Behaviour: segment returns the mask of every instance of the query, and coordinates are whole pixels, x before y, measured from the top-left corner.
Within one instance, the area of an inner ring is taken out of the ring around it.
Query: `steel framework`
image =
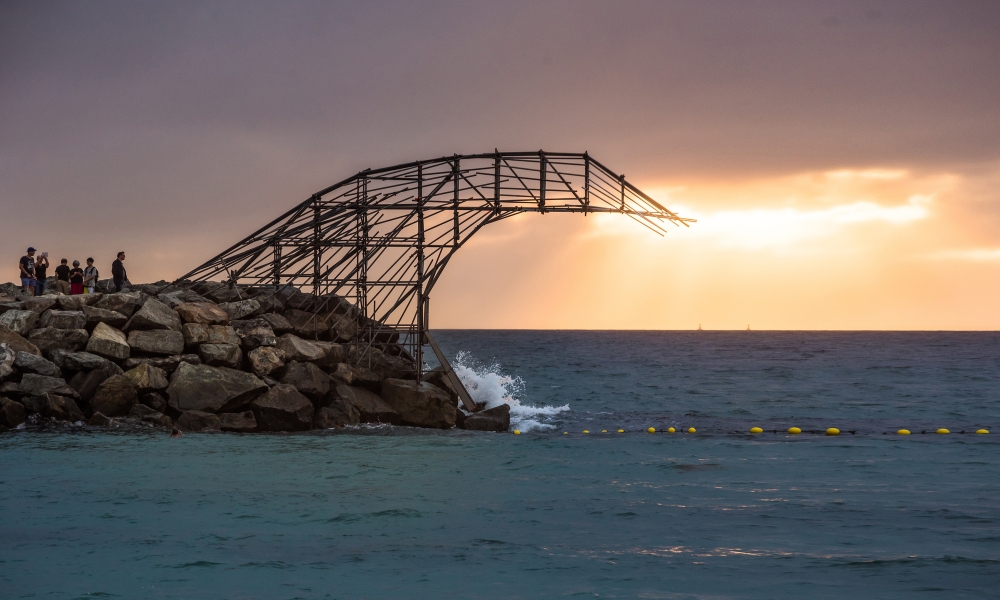
[[[376,169],[366,169],[321,191],[181,278],[206,282],[224,273],[229,285],[291,285],[323,298],[345,299],[358,307],[361,338],[371,344],[391,341],[405,348],[422,368],[424,342],[440,354],[429,333],[429,295],[453,255],[482,227],[520,213],[621,213],[663,235],[665,222],[686,226],[689,221],[669,210],[587,154],[537,151],[456,155]]]

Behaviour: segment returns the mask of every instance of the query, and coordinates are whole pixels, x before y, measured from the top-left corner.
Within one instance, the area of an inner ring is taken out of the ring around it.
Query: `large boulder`
[[[326,407],[321,407],[317,409],[314,419],[314,428],[321,429],[341,428],[350,425],[357,425],[360,421],[360,414],[357,409],[351,404],[341,401],[338,397],[337,401]]]
[[[24,423],[27,417],[27,413],[23,404],[14,401],[7,398],[0,397],[0,424],[10,428],[14,428]]]
[[[81,309],[86,318],[86,327],[91,330],[101,322],[114,328],[120,329],[125,326],[128,321],[128,317],[120,313],[111,310],[90,306],[85,306]]]
[[[331,340],[344,343],[347,343],[357,338],[359,333],[359,328],[357,322],[348,315],[335,315],[329,321],[328,332]]]
[[[241,413],[224,413],[219,416],[221,431],[239,432],[246,433],[258,430],[256,420],[252,411],[246,411]]]
[[[250,351],[247,356],[252,371],[259,377],[271,376],[281,370],[285,365],[285,355],[283,351],[275,347],[261,346]]]
[[[0,344],[0,381],[1,381],[9,377],[15,373],[14,364],[17,358],[18,353],[9,346],[5,344]]]
[[[218,306],[222,309],[229,315],[231,320],[245,319],[253,316],[257,314],[261,311],[261,305],[257,300],[252,299],[223,303]]]
[[[163,357],[140,357],[130,358],[124,361],[121,365],[126,369],[131,369],[140,364],[148,364],[164,370],[168,373],[173,373],[176,368],[182,363],[194,365],[201,365],[201,358],[195,354],[180,354],[176,355]]]
[[[33,344],[26,339],[20,334],[0,328],[0,344],[7,344],[12,349],[16,351],[22,351],[41,356],[41,351]]]
[[[330,389],[330,377],[315,365],[311,363],[303,363],[292,361],[287,365],[284,373],[280,380],[284,384],[291,385],[304,395],[317,401],[325,397]]]
[[[59,395],[48,393],[36,400],[48,402],[47,416],[54,419],[71,422],[79,422],[85,420],[85,416],[75,401],[71,398]]]
[[[310,341],[302,339],[295,335],[291,334],[285,334],[276,340],[276,344],[278,348],[285,352],[286,357],[286,361],[310,362],[317,361],[324,359],[326,354],[322,347]]]
[[[58,377],[53,377],[31,373],[27,373],[22,376],[21,382],[18,385],[17,392],[23,395],[34,396],[42,396],[48,393],[67,396],[78,397],[78,393],[66,383],[66,381]]]
[[[198,323],[185,323],[182,327],[182,332],[187,346],[196,346],[209,341],[209,325]]]
[[[349,411],[348,407],[353,407],[358,413],[360,422],[371,423],[390,423],[397,424],[401,421],[399,413],[388,404],[378,395],[366,389],[343,384],[339,384],[332,389],[326,400],[327,406],[335,408],[339,406],[344,411]]]
[[[138,393],[145,393],[165,389],[168,385],[167,375],[165,371],[156,367],[152,366],[147,363],[143,363],[123,373],[130,381],[136,389]]]
[[[220,419],[217,415],[203,411],[191,410],[181,414],[177,421],[177,427],[183,431],[197,432],[204,431],[218,431],[220,428]]]
[[[79,395],[81,402],[86,406],[93,397],[101,383],[110,377],[117,375],[123,375],[122,369],[115,364],[109,361],[104,361],[100,367],[87,371],[82,371],[78,372],[70,379],[68,383]]]
[[[170,406],[179,411],[197,410],[208,412],[227,412],[240,409],[268,389],[267,385],[252,374],[222,367],[214,367],[181,363],[170,377],[170,383],[167,389]]]
[[[82,311],[82,307],[86,305],[85,295],[58,295],[56,301],[55,307],[52,310],[56,308],[63,311]]]
[[[113,360],[123,360],[129,358],[131,352],[131,348],[124,333],[108,324],[98,323],[91,334],[86,346],[87,352]]]
[[[239,346],[230,344],[226,344],[206,343],[199,346],[198,351],[203,363],[210,366],[219,366],[232,368],[234,369],[239,368],[242,362],[242,352]]]
[[[14,361],[14,365],[19,370],[23,372],[30,372],[53,377],[61,377],[62,375],[60,368],[50,361],[38,356],[22,351],[16,353],[16,357]],[[2,365],[0,365],[0,378],[2,378]]]
[[[180,332],[182,323],[177,312],[158,300],[150,298],[131,317],[125,327],[126,332],[137,330],[168,330]]]
[[[282,315],[274,313],[263,313],[259,318],[266,322],[276,336],[279,336],[291,332],[293,328],[290,322]]]
[[[28,310],[9,310],[0,315],[0,329],[15,333],[24,336],[29,335],[32,330],[36,327],[39,317],[38,313]]]
[[[120,417],[127,416],[138,401],[138,396],[135,388],[127,376],[121,375],[115,375],[104,380],[97,388],[96,392],[89,402],[94,412],[99,412],[109,417]]]
[[[173,422],[170,417],[140,403],[135,403],[128,416],[156,426],[165,427],[169,428],[173,426]]]
[[[60,369],[73,372],[96,369],[102,367],[108,360],[98,355],[87,352],[71,352],[63,350],[57,350],[50,353],[50,357],[53,363]]]
[[[368,369],[360,366],[343,363],[339,363],[329,372],[333,378],[349,385],[365,388],[377,394],[381,392],[381,386],[382,378]]]
[[[128,335],[128,343],[132,351],[151,354],[168,355],[177,355],[184,351],[184,335],[179,331],[164,329],[158,330],[133,330]]]
[[[103,427],[111,427],[115,425],[115,421],[99,412],[92,415],[86,422],[88,426]]]
[[[318,314],[302,310],[294,309],[289,309],[284,312],[284,316],[290,323],[294,332],[300,336],[314,339],[328,331],[331,324],[328,319],[329,314]]]
[[[507,403],[502,405],[467,416],[461,424],[461,428],[468,430],[503,432],[509,431],[510,423],[510,407]]]
[[[252,402],[251,406],[259,431],[303,431],[311,428],[314,414],[314,408],[312,402],[300,393],[291,385],[279,384],[270,389],[267,393]]]
[[[312,342],[322,348],[325,354],[323,358],[314,362],[320,367],[328,371],[334,370],[338,364],[343,363],[345,356],[345,351],[343,346],[337,343],[325,341],[316,341]]]
[[[71,351],[76,351],[85,347],[88,341],[89,337],[85,329],[60,329],[48,328],[34,329],[29,335],[29,340],[44,353],[59,349]]]
[[[81,311],[71,311],[50,309],[42,314],[39,320],[39,327],[53,327],[59,329],[86,329],[87,319],[85,313]]]
[[[142,304],[142,297],[141,293],[137,291],[133,292],[123,292],[107,294],[93,306],[120,313],[129,318]]]
[[[418,383],[414,381],[395,379],[387,379],[382,382],[381,398],[399,414],[402,423],[421,427],[446,429],[454,426],[456,421],[456,408],[446,392],[425,381]]]
[[[177,305],[175,309],[185,323],[194,323],[207,325],[220,324],[227,324],[230,320],[230,316],[226,311],[215,304],[208,302],[186,302],[181,304]]]
[[[162,394],[157,392],[151,392],[139,395],[139,402],[144,405],[160,413],[165,414],[167,411],[168,403]]]
[[[262,318],[233,321],[232,325],[240,341],[240,345],[246,350],[250,350],[264,346],[276,346],[276,336],[268,321]]]
[[[228,325],[210,325],[208,332],[208,343],[215,344],[226,344],[239,346],[241,341],[234,328]]]
[[[52,296],[37,296],[24,299],[24,309],[32,311],[39,315],[50,309],[51,309],[57,305],[58,299]]]

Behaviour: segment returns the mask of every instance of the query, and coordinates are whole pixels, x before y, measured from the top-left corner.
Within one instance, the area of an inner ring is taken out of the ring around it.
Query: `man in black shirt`
[[[112,265],[112,274],[116,292],[121,292],[125,281],[127,280],[127,274],[124,267],[123,262],[125,259],[125,253],[122,251],[117,254],[117,258]]]
[[[57,293],[64,295],[70,295],[71,291],[70,281],[69,280],[70,270],[67,259],[63,258],[60,265],[54,269],[57,279]]]
[[[25,256],[21,257],[19,264],[19,272],[24,293],[28,295],[34,295],[36,279],[35,278],[35,259],[34,261],[35,250],[33,247],[29,247]]]
[[[47,273],[47,269],[49,265],[48,258],[48,252],[42,252],[35,262],[35,275],[36,279],[35,290],[35,295],[40,296],[44,294],[45,290]]]

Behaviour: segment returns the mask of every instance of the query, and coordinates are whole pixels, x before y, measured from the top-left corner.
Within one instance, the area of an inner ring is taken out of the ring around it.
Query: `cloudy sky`
[[[74,2],[6,2],[0,3],[0,249],[14,281],[17,259],[29,244],[69,260],[94,256],[106,276],[115,251],[125,249],[132,281],[178,277],[324,186],[362,169],[455,153],[509,150],[587,151],[669,207],[699,222],[661,238],[622,219],[530,214],[487,228],[458,255],[435,290],[433,327],[450,327],[800,329],[1000,329],[1000,4],[994,2],[371,2]]]

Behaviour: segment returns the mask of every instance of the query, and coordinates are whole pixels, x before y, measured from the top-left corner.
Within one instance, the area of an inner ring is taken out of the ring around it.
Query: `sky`
[[[1000,2],[712,2],[32,2],[0,1],[0,250],[11,282],[27,245],[73,260],[93,256],[106,276],[116,252],[125,249],[131,281],[169,280],[187,272],[318,190],[361,170],[451,154],[507,150],[586,151],[665,205],[698,222],[660,236],[615,216],[523,215],[485,228],[457,254],[433,292],[432,328],[715,329],[999,329],[1000,312]]]

